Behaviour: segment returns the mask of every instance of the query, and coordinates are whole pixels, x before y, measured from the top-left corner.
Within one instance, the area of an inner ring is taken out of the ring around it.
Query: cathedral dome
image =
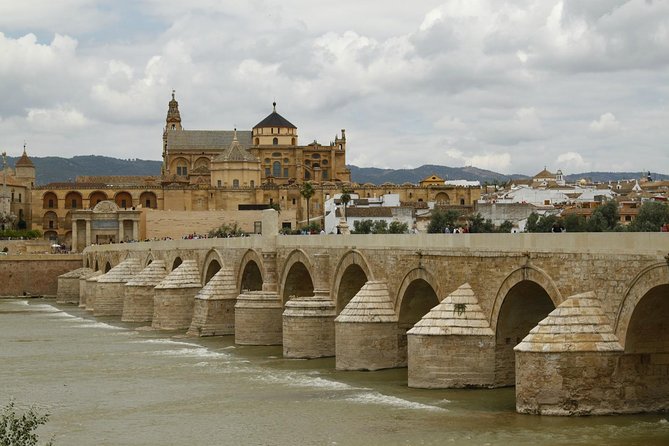
[[[276,101],[273,104],[273,112],[260,122],[253,127],[253,129],[262,128],[280,127],[287,128],[297,129],[297,127],[291,123],[286,119],[282,116],[276,112]]]

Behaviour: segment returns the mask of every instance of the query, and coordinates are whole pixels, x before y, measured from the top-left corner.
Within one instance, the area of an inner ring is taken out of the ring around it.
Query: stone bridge
[[[236,343],[251,345],[282,345],[285,358],[335,357],[338,370],[370,370],[408,366],[408,386],[430,388],[515,386],[518,412],[562,415],[618,413],[669,410],[669,235],[662,233],[462,234],[280,236],[276,233],[276,212],[264,211],[262,235],[243,238],[184,240],[93,246],[85,249],[82,268],[59,277],[59,301],[80,303],[96,315],[118,315],[125,321],[150,322],[155,329],[185,330],[194,335],[234,334]]]

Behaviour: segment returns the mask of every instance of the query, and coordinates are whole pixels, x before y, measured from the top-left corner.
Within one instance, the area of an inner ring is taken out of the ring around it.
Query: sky
[[[278,112],[298,127],[300,143],[329,143],[345,127],[348,163],[363,167],[410,168],[426,164],[477,167],[503,173],[535,174],[545,167],[568,174],[592,171],[647,171],[669,174],[669,0],[434,0],[338,1],[288,0],[57,0],[0,0],[0,149],[18,157],[26,140],[30,156],[106,155],[121,158],[161,159],[162,129],[173,88],[176,92],[184,129],[250,129],[270,113],[275,100]]]

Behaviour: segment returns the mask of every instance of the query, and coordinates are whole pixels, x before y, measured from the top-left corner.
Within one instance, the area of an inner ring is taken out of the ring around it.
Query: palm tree
[[[315,194],[315,191],[311,182],[308,181],[304,183],[303,184],[300,190],[300,194],[306,199],[307,205],[307,227],[308,227],[310,223],[309,212],[310,205],[309,205],[311,197]]]
[[[351,200],[351,196],[347,189],[343,189],[340,197],[340,201],[343,203],[344,209],[344,219],[347,220],[347,205]]]

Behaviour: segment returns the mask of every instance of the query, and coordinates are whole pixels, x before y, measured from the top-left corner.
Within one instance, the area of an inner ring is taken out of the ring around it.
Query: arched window
[[[253,188],[255,187],[255,184],[254,180],[250,180],[250,187]]]
[[[237,179],[233,179],[233,188],[239,188],[239,180]]]
[[[281,175],[281,164],[279,161],[275,161],[272,165],[272,175],[275,177],[280,177]]]
[[[176,172],[177,176],[186,176],[188,175],[188,171],[187,162],[183,159],[181,159],[177,161],[176,168]]]
[[[276,138],[273,138],[273,145],[278,145],[278,138],[274,137]]]
[[[255,145],[259,145],[259,138],[255,138]]]
[[[293,138],[291,138],[291,145],[295,145],[296,144],[296,140],[293,136]]]

